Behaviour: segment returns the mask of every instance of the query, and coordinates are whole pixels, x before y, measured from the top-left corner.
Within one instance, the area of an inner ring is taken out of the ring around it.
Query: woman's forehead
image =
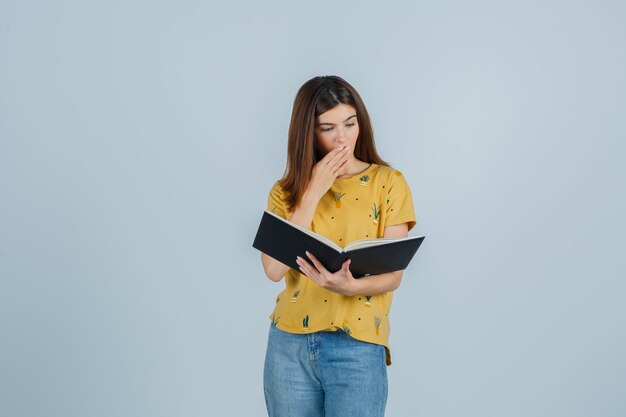
[[[334,124],[338,123],[345,122],[356,116],[356,111],[352,106],[341,103],[329,110],[324,113],[320,114],[317,118],[318,124]]]

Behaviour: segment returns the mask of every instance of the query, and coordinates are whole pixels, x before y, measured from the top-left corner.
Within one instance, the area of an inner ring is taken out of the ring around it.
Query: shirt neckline
[[[352,180],[356,178],[359,178],[373,170],[373,169],[376,164],[374,163],[370,163],[370,165],[364,170],[349,177],[343,178],[336,178],[335,181],[338,182],[343,182]]]

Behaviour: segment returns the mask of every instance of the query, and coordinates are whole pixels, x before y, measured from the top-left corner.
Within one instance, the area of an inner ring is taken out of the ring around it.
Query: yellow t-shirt
[[[365,170],[349,178],[337,178],[331,187],[318,203],[311,225],[311,230],[326,237],[342,247],[357,239],[384,237],[384,227],[408,222],[410,231],[416,224],[411,191],[401,171],[373,163]],[[386,346],[386,365],[392,364],[388,340],[390,331],[388,316],[392,302],[393,291],[372,296],[366,295],[345,296],[323,288],[298,270],[290,268],[285,277],[286,288],[276,297],[276,305],[269,317],[277,328],[286,332],[303,334],[324,330],[343,330],[356,339]],[[285,195],[277,180],[271,188],[266,209],[288,220],[292,213],[286,210]]]

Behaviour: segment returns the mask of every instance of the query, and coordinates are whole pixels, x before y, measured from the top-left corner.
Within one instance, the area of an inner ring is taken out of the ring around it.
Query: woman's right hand
[[[319,161],[315,165],[312,170],[312,175],[307,190],[320,199],[330,188],[337,176],[343,174],[343,169],[347,163],[351,158],[350,146],[338,147],[330,151]]]

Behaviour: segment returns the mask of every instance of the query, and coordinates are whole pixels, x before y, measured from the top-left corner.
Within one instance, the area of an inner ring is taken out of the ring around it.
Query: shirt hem
[[[304,330],[300,328],[296,330],[288,326],[283,325],[281,322],[278,322],[272,325],[283,331],[294,334],[308,334],[321,331],[337,331],[339,330],[344,331],[340,327],[335,325],[333,326],[313,328],[308,328]],[[386,355],[386,366],[390,366],[392,362],[391,359],[390,347],[389,347],[388,343],[383,343],[363,338],[350,334],[349,336],[353,337],[353,338],[364,342],[376,344],[381,345],[385,347]]]

